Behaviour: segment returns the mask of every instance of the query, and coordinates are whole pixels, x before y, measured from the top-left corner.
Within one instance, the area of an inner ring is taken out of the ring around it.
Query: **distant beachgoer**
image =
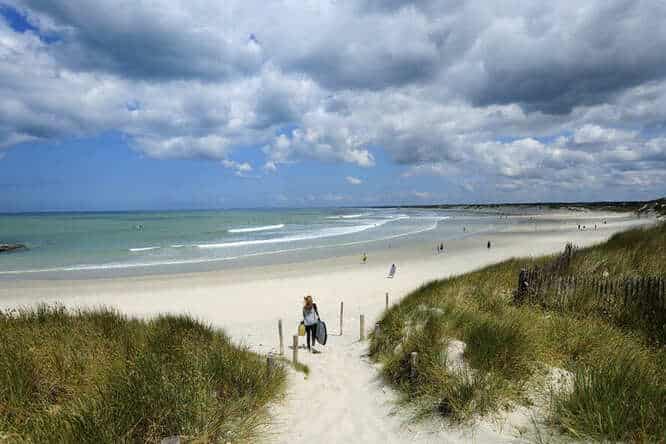
[[[597,224],[594,225],[594,230],[597,231]]]
[[[578,224],[578,230],[582,229],[581,228],[580,224]]]
[[[315,348],[316,328],[319,317],[317,306],[313,301],[312,295],[309,295],[304,298],[303,317],[303,321],[306,331],[306,342],[308,351],[316,352]]]
[[[440,243],[439,250],[442,254],[444,251],[444,244],[442,243]]]
[[[490,249],[491,247],[491,243],[489,240],[487,243],[487,249]]]
[[[367,259],[367,254],[364,252],[361,259],[361,260],[364,265],[366,263],[368,258]]]
[[[393,278],[395,276],[396,270],[396,265],[394,264],[392,264],[389,271],[388,276],[389,278]]]
[[[466,227],[463,226],[463,232],[466,232]]]

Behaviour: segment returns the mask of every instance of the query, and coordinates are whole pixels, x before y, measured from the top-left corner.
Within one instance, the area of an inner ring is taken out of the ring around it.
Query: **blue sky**
[[[516,0],[509,15],[500,1],[401,1],[303,2],[216,1],[158,1],[118,8],[112,0],[0,0],[0,179],[0,212],[33,211],[385,205],[390,204],[568,201],[657,198],[666,192],[666,3],[592,0],[584,10],[567,1],[551,5]]]
[[[153,159],[131,148],[123,136],[116,133],[106,133],[93,138],[73,139],[55,143],[27,144],[20,149],[10,150],[0,164],[1,190],[0,206],[9,212],[24,211],[182,209],[230,208],[275,206],[282,207],[359,205],[412,203],[423,199],[405,189],[404,179],[398,179],[403,168],[382,157],[382,151],[378,149],[375,168],[363,169],[355,166],[325,163],[307,160],[287,165],[272,173],[250,173],[240,176],[216,162],[203,159]],[[257,164],[262,158],[259,148],[244,150],[245,156],[237,161]],[[410,180],[413,189],[426,189],[432,185],[432,177],[415,177]],[[460,188],[440,177],[436,179],[442,188]],[[348,183],[347,177],[359,178],[363,183],[357,185]]]

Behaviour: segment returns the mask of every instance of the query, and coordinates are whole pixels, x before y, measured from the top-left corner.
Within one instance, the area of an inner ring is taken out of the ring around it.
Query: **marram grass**
[[[580,309],[573,307],[565,311],[551,311],[535,306],[514,304],[512,296],[521,267],[547,263],[551,257],[533,259],[514,259],[474,272],[424,285],[386,312],[381,322],[381,335],[371,337],[370,354],[383,365],[382,372],[386,380],[404,394],[404,401],[416,407],[421,415],[441,415],[455,422],[473,421],[477,416],[492,414],[516,404],[531,405],[535,394],[549,399],[540,419],[573,438],[602,441],[665,442],[666,434],[666,350],[659,336],[661,330],[646,326],[644,320],[632,315],[610,317],[597,315],[591,295],[583,295]],[[654,227],[637,229],[615,235],[607,243],[581,250],[575,256],[568,273],[583,276],[597,275],[606,271],[613,276],[666,275],[666,223]],[[563,368],[572,373],[571,390],[553,391],[545,388],[543,377],[548,366]],[[467,343],[464,356],[468,368],[463,371],[448,371],[446,364],[446,345],[453,338]],[[410,356],[415,350],[418,354],[416,368],[411,371]]]
[[[112,310],[103,309],[70,312],[61,307],[41,306],[33,310],[24,309],[0,313],[0,442],[90,442],[101,443],[124,442],[158,442],[165,437],[179,435],[192,442],[245,442],[256,437],[266,420],[265,405],[281,393],[285,382],[285,372],[280,366],[268,371],[264,358],[232,343],[223,333],[186,316],[162,316],[149,321],[130,319]]]

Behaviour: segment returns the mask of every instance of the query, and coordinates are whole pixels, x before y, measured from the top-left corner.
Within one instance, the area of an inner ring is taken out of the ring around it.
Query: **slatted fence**
[[[586,313],[592,312],[618,320],[638,320],[658,341],[662,342],[666,333],[666,276],[637,276],[614,278],[608,275],[592,276],[579,276],[570,274],[569,264],[576,251],[575,247],[568,245],[564,253],[544,266],[521,270],[518,279],[518,285],[514,295],[514,302],[518,304],[528,304],[541,306],[545,309]]]

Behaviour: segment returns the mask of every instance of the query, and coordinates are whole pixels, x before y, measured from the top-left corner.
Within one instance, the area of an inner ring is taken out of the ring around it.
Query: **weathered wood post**
[[[518,280],[518,286],[514,302],[523,302],[527,293],[527,288],[528,284],[527,275],[528,274],[526,269],[521,269]]]
[[[385,297],[385,309],[388,310],[389,308],[389,294],[390,293],[386,292]]]
[[[269,376],[272,375],[273,372],[275,367],[275,360],[273,354],[268,354],[267,357],[267,372]]]
[[[342,335],[343,333],[343,306],[344,304],[342,300],[340,303],[340,325],[339,334]]]
[[[416,377],[416,368],[418,356],[418,352],[411,352],[410,359],[410,378],[413,379]]]
[[[293,335],[293,356],[292,354],[293,359],[293,363],[294,365],[298,363],[298,348],[299,336],[297,335]]]
[[[374,333],[375,338],[377,338],[380,336],[381,332],[381,327],[379,322],[378,322],[375,324]]]
[[[284,355],[284,349],[283,334],[283,330],[282,321],[280,318],[278,321],[279,345],[279,353],[281,356]]]
[[[365,319],[363,314],[361,314],[360,317],[360,341],[366,340],[365,339],[365,328],[364,323],[365,325]]]

